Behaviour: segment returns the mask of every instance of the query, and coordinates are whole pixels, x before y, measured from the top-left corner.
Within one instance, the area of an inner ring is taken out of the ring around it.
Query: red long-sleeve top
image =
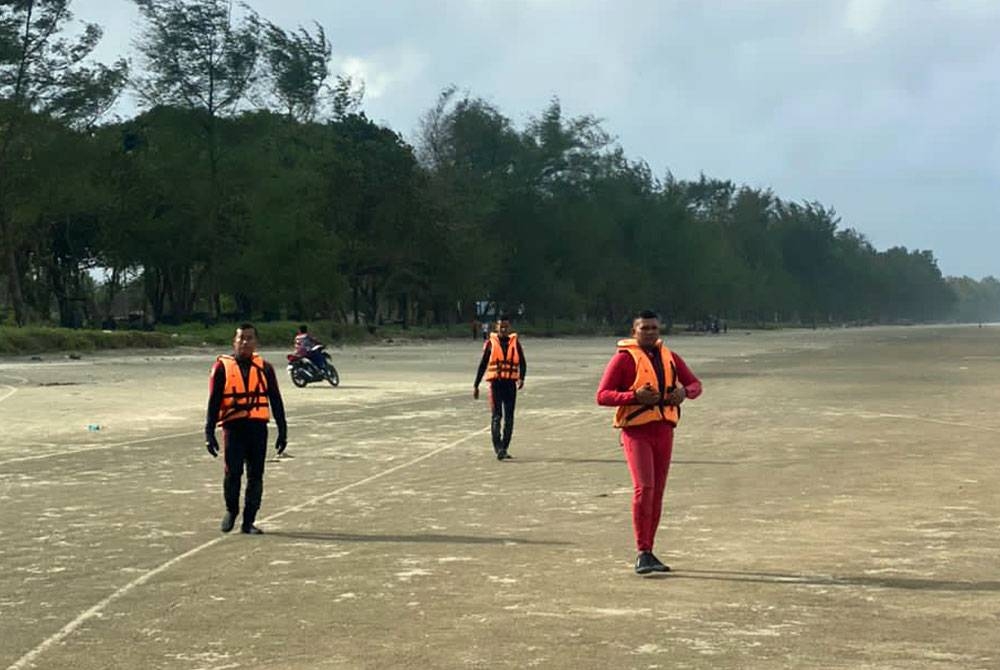
[[[636,404],[634,391],[630,390],[636,375],[635,363],[631,354],[626,351],[620,351],[610,360],[600,381],[596,395],[597,404],[604,406],[618,406]],[[676,352],[672,352],[677,374],[677,382],[685,388],[686,399],[693,400],[702,394],[702,385],[700,381]],[[663,421],[658,421],[622,429],[631,432],[661,431],[670,428],[670,423]],[[655,350],[645,352],[655,364],[659,357],[659,352]]]

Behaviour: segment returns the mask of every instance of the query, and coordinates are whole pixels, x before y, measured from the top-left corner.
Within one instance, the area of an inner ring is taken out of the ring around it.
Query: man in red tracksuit
[[[680,419],[680,405],[687,399],[697,398],[702,392],[701,383],[678,355],[667,348],[659,337],[660,320],[653,311],[642,311],[633,321],[632,338],[619,341],[618,351],[609,363],[600,382],[596,397],[599,405],[617,407],[614,426],[621,429],[621,441],[634,486],[632,506],[633,524],[638,553],[634,571],[640,575],[671,570],[651,553],[662,510],[662,500],[670,464],[674,429]]]

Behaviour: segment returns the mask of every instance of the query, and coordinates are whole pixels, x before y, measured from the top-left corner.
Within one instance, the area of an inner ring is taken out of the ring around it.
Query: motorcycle
[[[325,350],[325,345],[318,344],[310,348],[309,353],[312,354],[322,352],[323,366],[318,366],[307,356],[301,356],[294,354],[287,354],[288,364],[287,368],[293,384],[297,387],[304,387],[310,383],[326,380],[332,386],[337,387],[340,381],[339,374],[332,362],[331,356]]]

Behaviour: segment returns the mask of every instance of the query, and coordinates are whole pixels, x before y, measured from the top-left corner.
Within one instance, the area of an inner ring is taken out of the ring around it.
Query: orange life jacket
[[[491,348],[491,353],[485,377],[486,381],[501,380],[512,380],[516,381],[520,379],[520,361],[517,344],[517,333],[508,334],[508,343],[506,352],[501,347],[499,334],[491,332],[489,340]]]
[[[257,354],[253,354],[246,382],[234,356],[230,355],[219,356],[218,360],[224,365],[226,379],[218,421],[221,424],[240,419],[248,419],[268,421],[270,417],[266,378],[264,371],[264,360]]]
[[[661,402],[657,405],[634,405],[618,406],[613,425],[618,428],[635,426],[656,421],[667,421],[676,427],[680,417],[679,406],[667,405],[663,399],[666,394],[672,392],[676,385],[676,368],[671,351],[663,344],[662,340],[657,341],[657,346],[663,365],[665,389],[660,388],[652,362],[647,354],[638,344],[634,337],[618,341],[619,352],[625,351],[631,355],[635,363],[636,371],[635,379],[629,389],[634,391],[648,384],[660,394]]]

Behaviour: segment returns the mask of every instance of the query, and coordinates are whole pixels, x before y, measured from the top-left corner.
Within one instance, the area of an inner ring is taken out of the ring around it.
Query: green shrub
[[[191,323],[178,326],[158,326],[156,331],[178,336],[182,343],[194,345],[206,344],[216,346],[227,346],[232,344],[236,328],[242,322],[226,322],[208,326],[198,323]],[[337,324],[327,321],[309,323],[310,332],[321,341],[330,344],[357,343],[372,339],[364,327],[355,325]],[[253,322],[262,346],[270,348],[291,347],[301,322],[280,321],[278,322]]]
[[[177,343],[168,334],[156,332],[83,330],[30,326],[21,328],[4,326],[0,326],[0,354],[33,354],[55,351],[90,351],[112,349],[145,348],[167,348]]]

